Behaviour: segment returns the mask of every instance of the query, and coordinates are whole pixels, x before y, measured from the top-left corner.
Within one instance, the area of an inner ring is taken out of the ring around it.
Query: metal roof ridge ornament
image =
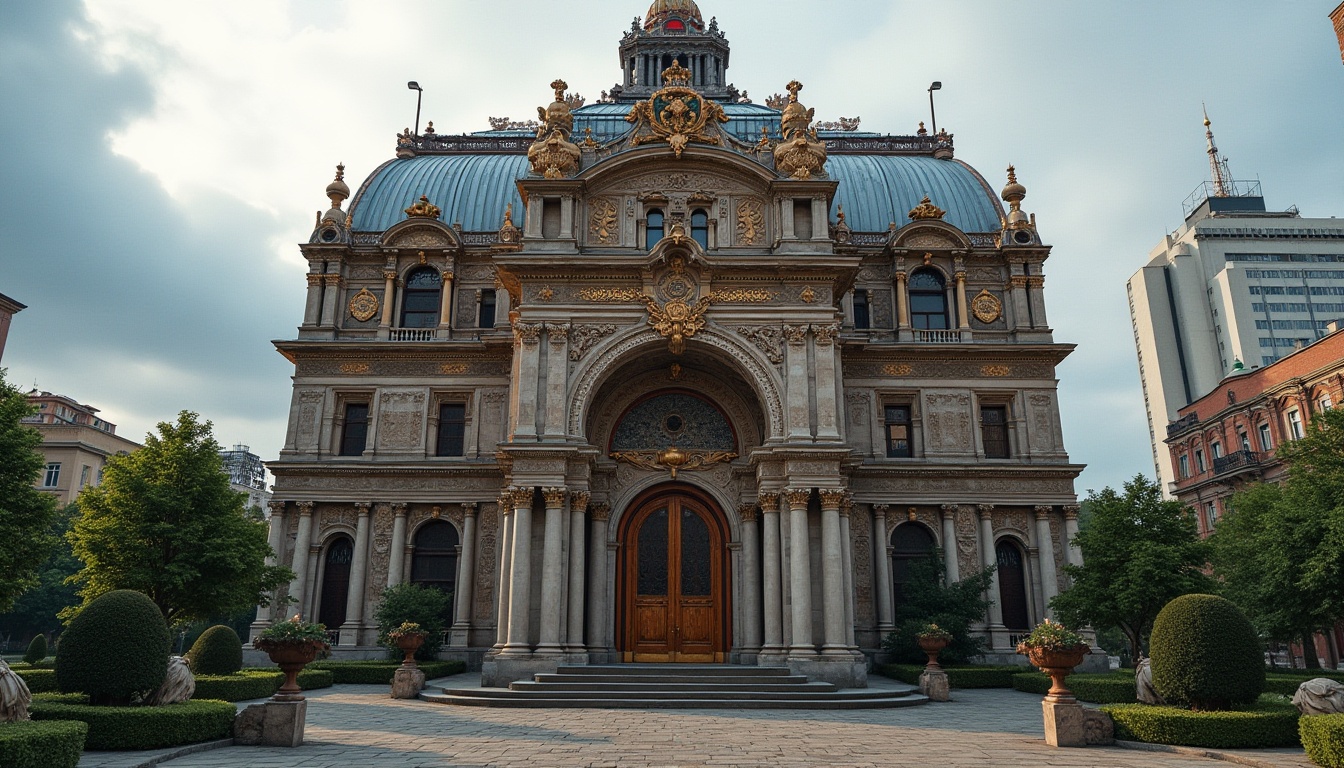
[[[441,214],[441,209],[433,204],[428,200],[427,196],[422,194],[417,202],[413,204],[404,211],[408,218],[423,218],[438,219]]]
[[[574,122],[570,104],[566,100],[565,90],[568,86],[565,81],[557,79],[550,84],[555,93],[555,100],[547,107],[538,107],[538,114],[541,122],[536,139],[528,151],[532,172],[550,179],[558,179],[573,175],[579,169],[581,152],[578,146],[569,141]]]
[[[798,93],[804,86],[794,79],[786,87],[790,95],[781,117],[781,131],[782,139],[773,149],[776,169],[793,179],[802,181],[825,176],[824,168],[827,157],[825,145],[819,140],[815,131],[811,127],[815,114],[815,109],[808,109],[798,101]]]
[[[913,221],[920,220],[942,220],[947,212],[932,203],[930,197],[926,194],[918,205],[908,212],[908,218]]]
[[[519,244],[521,237],[521,231],[516,226],[513,221],[513,204],[511,202],[507,204],[503,223],[498,231],[498,241],[503,244],[508,245],[515,245]]]
[[[630,140],[631,148],[654,142],[666,142],[679,160],[689,142],[717,145],[723,145],[717,125],[730,120],[719,104],[706,98],[690,86],[692,73],[677,60],[661,74],[665,87],[656,92],[646,101],[637,102],[624,120],[636,125]]]

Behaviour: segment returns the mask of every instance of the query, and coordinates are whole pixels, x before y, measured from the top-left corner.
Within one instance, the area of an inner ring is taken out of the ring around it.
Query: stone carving
[[[969,395],[958,393],[953,394],[925,393],[925,404],[926,440],[931,451],[941,452],[958,451],[969,451],[972,445],[970,403]]]
[[[376,599],[381,590],[377,587],[386,585],[390,561],[392,530],[394,521],[391,505],[383,502],[374,506],[371,522],[372,534],[372,551],[367,582],[369,587],[366,591],[366,600]]]
[[[767,303],[772,301],[779,295],[772,291],[761,289],[723,289],[712,292],[711,298],[714,303]]]
[[[653,471],[665,470],[670,472],[670,478],[675,480],[679,471],[695,471],[712,469],[716,464],[733,461],[737,456],[736,452],[684,449],[673,446],[659,451],[620,451],[609,454],[611,459],[643,469]]]
[[[165,678],[160,687],[144,700],[144,706],[162,706],[179,703],[189,700],[194,693],[196,687],[194,677],[186,659],[180,656],[170,656]]]
[[[1030,443],[1033,453],[1044,453],[1053,451],[1056,444],[1054,427],[1053,400],[1050,394],[1040,393],[1029,395],[1028,400],[1031,407],[1031,432]]]
[[[635,303],[644,301],[647,297],[642,289],[633,287],[620,287],[618,288],[584,288],[579,291],[579,297],[585,301],[599,303]]]
[[[783,363],[782,332],[780,326],[770,325],[763,326],[745,326],[737,328],[737,332],[750,341],[765,354],[768,360],[775,364]]]
[[[788,83],[789,100],[781,115],[781,140],[773,149],[776,170],[796,180],[807,180],[815,176],[824,176],[824,166],[827,159],[825,144],[818,139],[816,131],[811,128],[815,113],[815,109],[808,109],[798,102],[798,93],[804,86],[796,80]]]
[[[807,335],[809,330],[809,326],[805,324],[803,325],[785,325],[783,328],[783,333],[787,343],[791,346],[801,346],[806,344]]]
[[[547,108],[538,108],[539,117],[543,123],[538,132],[538,138],[527,151],[532,172],[550,179],[558,179],[571,175],[578,170],[582,153],[578,146],[569,141],[573,126],[573,118],[569,104],[565,101],[564,94],[567,84],[562,80],[555,80],[551,85],[555,92],[555,101]]]
[[[874,606],[874,583],[871,553],[871,533],[873,526],[869,512],[864,505],[854,505],[850,512],[850,522],[852,563],[854,571],[853,582],[856,606],[855,615],[856,623],[861,626],[871,626],[875,625]]]
[[[29,720],[28,707],[31,701],[31,693],[25,681],[17,673],[13,672],[9,666],[4,660],[0,658],[0,722],[17,722]]]
[[[892,373],[892,363],[854,363],[845,365],[845,370],[848,375],[855,378],[879,378],[895,375],[913,375],[922,378],[947,379],[976,378],[986,377],[985,364],[959,361],[935,360],[918,360],[908,364],[900,364],[905,373]],[[1052,365],[1045,363],[1020,363],[1012,366],[1011,373],[1019,378],[1053,378],[1054,370]]]
[[[590,201],[590,212],[589,233],[591,242],[601,245],[612,245],[619,244],[620,238],[618,210],[614,201],[609,198],[597,198]]]
[[[1141,703],[1152,705],[1164,705],[1166,700],[1158,693],[1153,685],[1152,678],[1151,659],[1143,658],[1137,663],[1135,671],[1136,687],[1136,699]]]
[[[955,518],[955,528],[957,555],[960,572],[963,576],[980,571],[982,566],[978,556],[978,519],[975,508],[970,506],[958,506]]]
[[[785,488],[784,494],[791,509],[802,508],[806,508],[811,497],[812,488]]]
[[[943,236],[927,233],[919,233],[906,238],[901,243],[901,247],[916,248],[947,249],[955,248],[959,245],[951,240]]]
[[[871,397],[869,391],[852,391],[845,394],[850,424],[856,427],[862,426],[868,422],[869,413],[871,405]]]
[[[745,246],[753,246],[761,244],[764,240],[765,232],[764,207],[762,201],[751,199],[739,201],[737,206],[736,245]]]
[[[322,415],[321,411],[326,395],[325,391],[319,390],[300,391],[298,397],[299,402],[296,422],[296,441],[300,450],[311,452],[316,450],[318,446]]]
[[[1293,697],[1292,701],[1302,715],[1344,714],[1344,684],[1327,678],[1315,678],[1301,684]]]
[[[412,450],[421,447],[423,443],[425,418],[424,411],[426,396],[424,392],[393,392],[384,391],[380,398],[380,411],[378,419],[378,444],[379,449]]]
[[[543,324],[539,323],[532,324],[520,322],[514,323],[514,331],[516,340],[524,346],[529,347],[536,346],[539,342],[540,338],[540,334],[543,329]]]
[[[570,331],[570,360],[576,362],[582,359],[592,346],[614,333],[616,329],[615,324],[597,324],[593,325],[573,325]]]
[[[703,297],[692,305],[682,300],[673,300],[661,305],[654,299],[646,296],[645,300],[648,311],[648,322],[658,334],[668,339],[668,349],[674,355],[680,355],[684,351],[685,341],[699,332],[705,325],[704,316],[711,303],[710,297]]]
[[[501,576],[496,573],[498,554],[499,509],[497,505],[483,504],[478,517],[478,553],[475,577],[476,581],[474,615],[476,621],[493,623],[496,616],[494,609],[494,591],[496,580]]]

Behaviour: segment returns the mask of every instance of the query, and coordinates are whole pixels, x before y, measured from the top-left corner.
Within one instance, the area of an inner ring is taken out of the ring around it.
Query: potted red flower
[[[253,641],[254,647],[267,653],[271,660],[278,665],[285,675],[285,682],[272,698],[278,701],[303,701],[302,690],[297,683],[297,674],[320,653],[326,654],[330,649],[326,636],[326,628],[323,624],[303,622],[300,615],[296,614],[292,619],[274,624],[262,631]]]
[[[1037,626],[1029,636],[1020,642],[1016,649],[1017,653],[1027,656],[1032,664],[1051,677],[1052,684],[1046,698],[1057,700],[1074,698],[1064,684],[1064,680],[1083,660],[1090,650],[1088,644],[1081,635],[1047,618],[1043,623]]]
[[[417,667],[414,657],[416,652],[423,644],[427,634],[418,623],[408,621],[388,632],[387,637],[404,653],[403,666],[410,667]]]
[[[938,662],[938,655],[950,643],[953,638],[952,634],[941,628],[936,623],[930,623],[925,625],[915,636],[920,649],[928,656],[927,668],[933,670],[940,669]]]

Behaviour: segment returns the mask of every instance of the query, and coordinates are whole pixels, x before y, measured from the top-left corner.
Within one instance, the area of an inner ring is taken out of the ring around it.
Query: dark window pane
[[[407,276],[402,298],[401,328],[423,328],[434,327],[439,324],[439,311],[441,303],[442,276],[439,270],[431,267],[424,267],[415,270]]]
[[[414,536],[411,575],[412,583],[439,589],[445,592],[452,592],[455,586],[457,566],[457,549],[459,538],[456,528],[450,523],[441,520],[430,522],[420,528]]]
[[[897,526],[891,535],[892,557],[893,596],[898,607],[903,600],[903,587],[911,581],[911,568],[918,561],[928,558],[933,552],[935,543],[931,534],[921,525],[908,523]]]
[[[704,248],[708,249],[709,245],[708,240],[708,217],[706,213],[703,209],[697,209],[692,213],[691,220],[691,237]]]
[[[945,286],[945,283],[940,274],[932,270],[921,269],[917,271],[910,277],[909,286],[912,291],[933,291],[942,292]]]
[[[912,456],[910,442],[910,408],[906,406],[885,406],[885,422],[888,457],[908,457]]]
[[[367,440],[368,418],[369,405],[365,403],[348,403],[345,409],[345,421],[340,452],[341,456],[360,456],[364,452]]]
[[[668,594],[668,510],[662,507],[648,516],[641,526],[638,536],[638,580],[637,595],[662,596]]]
[[[651,250],[657,243],[663,239],[664,233],[664,215],[660,209],[654,209],[647,212],[646,227],[646,249]]]
[[[981,422],[982,438],[986,458],[1009,458],[1007,423],[1007,409],[1002,406],[986,406],[981,408]]]
[[[328,547],[325,557],[318,621],[326,625],[328,629],[338,629],[346,620],[346,606],[353,553],[353,543],[347,538],[341,537]]]
[[[689,509],[683,509],[681,515],[681,547],[680,552],[681,596],[709,596],[711,592],[710,541],[709,531],[703,519]]]
[[[922,269],[916,271],[909,280],[909,295],[912,326],[917,329],[936,330],[950,328],[947,313],[947,298],[945,290],[945,282],[940,274],[934,270]]]
[[[870,316],[868,298],[868,290],[855,290],[853,302],[854,312],[854,323],[856,329],[866,329],[870,328]]]
[[[464,455],[465,404],[459,403],[445,403],[440,405],[438,432],[438,439],[436,445],[436,456],[460,456]]]
[[[479,328],[494,328],[496,323],[496,292],[492,289],[482,291],[480,307]]]
[[[996,554],[998,566],[1000,601],[1004,623],[1007,628],[1015,630],[1027,630],[1030,625],[1027,608],[1024,563],[1021,551],[1014,543],[1005,540],[999,542],[996,547]]]

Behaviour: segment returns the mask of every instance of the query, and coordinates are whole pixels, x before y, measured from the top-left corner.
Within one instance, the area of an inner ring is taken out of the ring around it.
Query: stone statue
[[[1137,664],[1135,677],[1136,681],[1136,697],[1139,702],[1152,705],[1164,705],[1165,701],[1153,686],[1151,660],[1143,657]]]
[[[178,703],[189,700],[195,691],[195,681],[186,658],[179,656],[171,656],[168,663],[167,673],[161,686],[145,700],[145,706],[160,706]]]
[[[18,674],[11,670],[6,662],[0,659],[0,722],[14,722],[25,721],[29,719],[28,706],[31,700],[31,694],[26,683]]]
[[[1315,678],[1301,684],[1291,700],[1303,715],[1337,714],[1344,713],[1344,684],[1327,678]]]

